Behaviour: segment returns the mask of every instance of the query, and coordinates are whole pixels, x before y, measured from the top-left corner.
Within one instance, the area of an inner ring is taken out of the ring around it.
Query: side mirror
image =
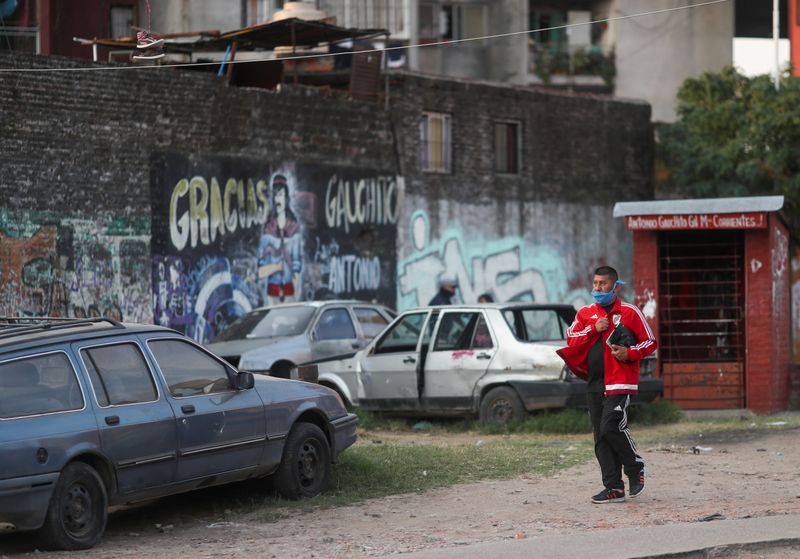
[[[243,390],[252,389],[254,386],[254,377],[252,373],[246,371],[242,371],[237,374],[236,379],[236,388],[239,390]]]

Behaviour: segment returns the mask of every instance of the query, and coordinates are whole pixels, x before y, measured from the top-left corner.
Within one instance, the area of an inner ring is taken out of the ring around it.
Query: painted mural
[[[513,301],[566,302],[579,307],[589,302],[589,292],[585,289],[570,287],[563,258],[551,247],[529,245],[522,237],[512,236],[485,238],[467,236],[458,224],[451,224],[437,237],[432,237],[429,218],[425,210],[418,210],[411,215],[409,226],[411,253],[398,263],[397,301],[400,310],[427,304],[438,290],[438,280],[445,274],[456,276],[459,286],[457,297],[462,303],[475,303],[481,293],[490,293],[496,301],[505,302]]]
[[[173,152],[156,156],[153,167],[153,234],[152,251],[153,313],[155,322],[181,331],[201,342],[211,341],[225,327],[253,308],[293,301],[347,298],[377,301],[394,307],[397,224],[402,178],[379,171],[290,162],[276,163],[220,156],[191,157]]]
[[[151,322],[152,316],[150,301],[151,285],[147,273],[150,248],[149,222],[144,220],[84,219],[40,213],[23,212],[15,214],[3,210],[0,214],[0,316],[106,317],[133,322]]]

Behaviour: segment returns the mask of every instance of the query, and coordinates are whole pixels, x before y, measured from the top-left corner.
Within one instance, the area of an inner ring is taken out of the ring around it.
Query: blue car
[[[135,502],[241,480],[271,476],[278,491],[287,498],[313,497],[325,490],[337,455],[355,442],[357,418],[347,412],[339,396],[333,390],[317,385],[241,372],[181,334],[158,326],[124,324],[108,319],[13,319],[0,319],[0,530],[39,530],[43,545],[51,549],[88,549],[97,543],[104,532],[109,505]]]

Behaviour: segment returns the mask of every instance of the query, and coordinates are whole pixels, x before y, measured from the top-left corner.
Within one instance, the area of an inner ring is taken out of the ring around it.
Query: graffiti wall
[[[191,157],[173,152],[155,156],[152,168],[153,232],[152,253],[153,309],[155,323],[173,327],[202,342],[210,341],[227,326],[252,308],[292,301],[349,298],[377,301],[394,307],[397,227],[402,180],[390,173],[355,168],[284,162],[271,163],[249,159],[218,156]]]
[[[401,257],[398,263],[397,297],[399,310],[427,304],[438,291],[440,278],[445,274],[455,276],[459,286],[456,299],[465,303],[474,303],[482,293],[489,293],[497,301],[567,302],[578,307],[590,302],[591,270],[602,264],[615,265],[624,279],[629,277],[632,245],[622,223],[610,217],[610,208],[533,202],[505,206],[468,204],[449,201],[430,201],[420,197],[407,196],[405,203],[407,218],[401,224]],[[598,229],[598,224],[608,224]]]
[[[22,213],[14,214],[4,211],[0,215],[0,315],[15,316],[95,317],[104,316],[132,322],[151,322],[152,316],[150,301],[151,284],[147,273],[150,249],[149,220],[84,219],[46,214]]]

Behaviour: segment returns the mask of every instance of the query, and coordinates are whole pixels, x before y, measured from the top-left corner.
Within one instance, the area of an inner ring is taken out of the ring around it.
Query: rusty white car
[[[455,415],[478,416],[482,422],[502,424],[513,419],[520,419],[533,410],[585,405],[586,384],[572,375],[555,351],[566,344],[565,333],[575,316],[575,309],[571,305],[553,304],[512,303],[431,307],[408,310],[400,315],[364,349],[351,356],[336,357],[298,366],[293,372],[293,378],[318,382],[336,390],[346,403],[370,410],[415,415]],[[650,376],[655,366],[655,358],[642,362],[642,377],[637,401],[651,401],[663,392],[663,382]]]

